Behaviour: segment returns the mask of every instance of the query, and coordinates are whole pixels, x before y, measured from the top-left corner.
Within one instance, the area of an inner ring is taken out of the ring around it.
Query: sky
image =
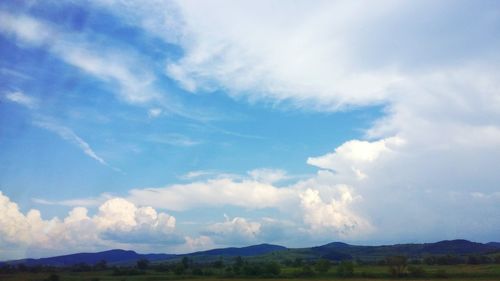
[[[142,252],[183,253],[222,247],[270,243],[293,247],[307,247],[335,241],[367,245],[433,241],[462,238],[480,242],[498,241],[500,226],[500,7],[499,1],[254,1],[120,1],[116,0],[52,1],[0,1],[0,260],[122,248]]]

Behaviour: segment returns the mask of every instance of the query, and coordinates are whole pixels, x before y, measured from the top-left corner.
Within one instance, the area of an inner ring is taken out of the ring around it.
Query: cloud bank
[[[0,191],[0,244],[3,248],[1,255],[7,258],[9,253],[13,256],[21,254],[41,255],[72,252],[76,250],[85,251],[108,249],[113,246],[122,247],[132,243],[161,245],[168,244],[180,244],[185,241],[175,233],[176,219],[167,213],[157,211],[151,207],[139,207],[123,198],[114,198],[108,200],[98,207],[98,211],[95,215],[89,216],[87,207],[74,207],[64,219],[54,218],[47,220],[43,219],[40,211],[33,209],[29,210],[26,214],[21,211],[16,203],[12,201]]]

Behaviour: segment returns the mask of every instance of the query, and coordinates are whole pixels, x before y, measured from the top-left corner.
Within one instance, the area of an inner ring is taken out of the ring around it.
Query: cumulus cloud
[[[235,217],[231,218],[224,214],[225,220],[222,222],[218,222],[209,225],[202,230],[203,234],[210,238],[219,245],[231,246],[238,245],[249,245],[259,243],[284,243],[286,240],[286,245],[290,246],[299,240],[320,234],[325,234],[312,231],[312,229],[307,227],[303,227],[299,221],[298,223],[284,219],[278,219],[269,217],[255,218],[253,219],[241,217]]]
[[[116,198],[110,199],[102,204],[94,216],[89,216],[86,207],[74,207],[63,220],[56,217],[45,221],[41,216],[40,211],[33,209],[24,214],[20,210],[17,204],[13,202],[0,191],[0,243],[2,247],[28,250],[42,253],[59,253],[67,251],[101,249],[106,249],[113,246],[121,246],[132,243],[155,245],[162,244],[182,244],[185,240],[174,233],[176,222],[174,217],[163,212],[159,212],[148,206],[139,207],[122,198]]]
[[[149,204],[154,207],[167,206],[172,210],[180,211],[194,208],[207,207],[218,207],[229,205],[253,209],[266,208],[272,208],[278,206],[282,206],[294,201],[296,197],[294,191],[289,189],[276,187],[268,183],[247,179],[239,181],[229,177],[223,177],[219,178],[212,178],[207,180],[184,184],[176,184],[161,188],[156,188],[134,189],[130,191],[128,199],[139,204]]]
[[[418,236],[433,239],[448,237],[478,237],[482,231],[492,237],[500,222],[481,224],[481,230],[469,226],[485,220],[468,205],[466,197],[453,194],[494,194],[500,179],[494,168],[500,158],[500,105],[498,51],[500,40],[488,37],[499,29],[498,4],[471,6],[458,1],[436,3],[427,1],[405,2],[386,1],[374,3],[354,1],[296,2],[292,5],[282,5],[278,2],[266,1],[249,4],[237,2],[206,3],[202,5],[188,1],[178,1],[184,37],[177,42],[185,51],[184,57],[167,64],[167,73],[189,91],[198,92],[226,89],[229,96],[245,97],[249,100],[276,103],[284,102],[310,110],[333,111],[351,106],[384,104],[385,115],[374,123],[363,138],[350,140],[321,156],[308,158],[308,164],[336,172],[320,180],[352,186],[364,199],[363,204],[349,203],[360,211],[371,216],[378,229],[392,230],[374,235],[372,239],[397,239],[403,237],[410,239],[417,235],[408,231],[418,225]],[[303,202],[316,202],[322,207],[312,213],[321,218],[330,212],[343,212],[335,207],[343,201],[317,200],[314,191],[302,195]],[[493,216],[498,207],[490,203],[483,209]],[[457,199],[468,208],[455,209]],[[255,15],[259,15],[259,22],[254,21]],[[279,15],[270,11],[280,9]],[[343,223],[349,227],[352,220]],[[308,221],[315,221],[312,214]]]
[[[207,229],[206,234],[214,239],[217,243],[221,244],[232,245],[238,245],[251,243],[256,241],[256,239],[260,232],[261,224],[257,222],[248,221],[244,218],[240,217],[236,217],[232,219],[226,216],[224,222],[217,223],[210,225]]]
[[[301,204],[304,214],[304,219],[305,223],[311,226],[311,231],[316,232],[327,231],[336,233],[343,238],[347,237],[352,238],[352,236],[360,233],[366,235],[370,230],[371,226],[366,220],[352,213],[349,209],[350,203],[355,199],[348,187],[343,186],[338,189],[339,195],[338,199],[332,198],[330,202],[324,202],[321,198],[318,190],[307,189],[307,190],[300,194]]]
[[[368,219],[356,208],[356,204],[361,200],[361,196],[352,189],[345,185],[339,185],[337,175],[327,170],[320,170],[317,175],[282,187],[277,187],[269,183],[286,174],[280,170],[276,170],[280,176],[276,177],[270,169],[259,169],[248,172],[249,177],[217,177],[193,183],[178,184],[160,188],[135,189],[130,192],[128,200],[138,203],[147,202],[153,206],[167,206],[172,210],[183,211],[206,207],[217,207],[232,206],[241,207],[252,210],[259,209],[275,209],[295,219],[300,219],[297,225],[290,222],[268,218],[260,220],[251,220],[241,217],[227,218],[224,222],[213,224],[203,234],[214,238],[215,242],[222,244],[224,240],[231,241],[237,244],[244,244],[253,241],[275,241],[284,237],[289,237],[282,232],[287,231],[299,236],[312,235],[323,237],[328,234],[344,238],[366,237],[373,229]],[[259,181],[257,175],[267,175]],[[267,177],[270,173],[272,177]]]
[[[183,247],[188,251],[192,252],[193,251],[200,251],[205,250],[212,249],[216,246],[214,242],[210,237],[205,235],[202,235],[198,237],[194,237],[186,236],[185,239],[186,243]]]
[[[236,206],[251,209],[275,208],[290,211],[313,232],[330,232],[347,236],[373,231],[372,240],[427,239],[493,237],[499,233],[499,206],[495,200],[483,200],[485,195],[496,194],[500,177],[497,168],[500,157],[500,89],[498,60],[499,36],[490,37],[500,29],[498,4],[469,5],[462,1],[375,2],[345,1],[295,2],[291,6],[272,1],[251,2],[163,2],[161,8],[138,1],[93,1],[99,5],[103,5],[128,22],[183,49],[182,55],[166,64],[165,72],[187,90],[195,93],[222,89],[232,97],[272,103],[286,103],[309,110],[334,111],[352,106],[383,105],[385,114],[370,127],[362,138],[350,140],[319,156],[309,157],[308,163],[319,168],[317,175],[285,187],[273,186],[284,174],[261,170],[250,172],[250,178],[220,177],[164,187],[131,190],[127,199],[135,204],[169,208],[178,211],[206,207]],[[130,71],[120,70],[121,63],[104,71],[99,58],[84,50],[60,50],[56,45],[50,50],[84,71],[115,81],[125,89],[129,86],[127,80],[138,82],[150,81],[148,75],[138,78]],[[49,44],[54,30],[31,18],[10,16],[4,13],[0,17],[0,31],[32,44]],[[233,233],[222,231],[253,223],[245,219],[232,220],[219,224],[218,233]],[[145,95],[124,99],[132,102],[143,102],[153,96]],[[39,222],[39,214],[33,212],[24,219]],[[484,203],[478,212],[477,199]],[[195,238],[188,238],[191,244],[197,244]],[[84,217],[81,209],[74,216]],[[122,222],[120,227],[133,227]],[[15,237],[14,231],[5,237]]]
[[[352,140],[344,143],[335,149],[335,152],[317,157],[311,157],[307,159],[307,163],[322,169],[327,169],[332,170],[340,174],[350,176],[354,175],[361,180],[367,177],[367,176],[363,171],[365,164],[371,164],[384,154],[387,154],[393,152],[392,147],[400,146],[404,144],[404,140],[398,137],[392,137],[372,142],[368,141]]]

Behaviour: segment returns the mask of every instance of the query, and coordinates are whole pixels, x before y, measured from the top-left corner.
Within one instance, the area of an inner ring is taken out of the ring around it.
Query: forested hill
[[[320,246],[307,248],[287,248],[279,245],[263,244],[237,248],[236,247],[215,249],[179,255],[173,254],[139,254],[133,251],[119,250],[119,249],[93,253],[81,253],[37,259],[27,259],[7,261],[3,264],[24,264],[28,266],[42,265],[55,266],[69,266],[77,264],[84,264],[93,265],[100,262],[105,261],[109,264],[130,264],[142,259],[146,259],[152,262],[166,261],[180,259],[184,257],[189,257],[199,262],[212,261],[216,259],[240,256],[256,260],[291,260],[295,259],[312,260],[322,258],[332,260],[356,260],[375,261],[390,256],[402,255],[411,258],[422,258],[430,256],[446,256],[485,255],[500,252],[500,243],[495,242],[485,243],[479,243],[466,240],[446,240],[434,243],[382,245],[378,246],[366,246],[352,245],[340,242],[335,242]]]

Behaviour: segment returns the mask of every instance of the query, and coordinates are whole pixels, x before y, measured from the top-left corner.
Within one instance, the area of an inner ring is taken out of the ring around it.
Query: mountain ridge
[[[165,261],[187,257],[197,258],[202,257],[233,257],[237,256],[248,257],[264,257],[271,254],[277,258],[281,256],[293,256],[309,258],[325,258],[331,260],[340,260],[362,258],[370,260],[392,255],[403,255],[411,257],[422,257],[426,255],[456,255],[485,254],[495,252],[500,252],[500,243],[496,242],[483,243],[473,242],[461,239],[445,240],[432,243],[415,243],[369,246],[353,245],[342,242],[333,242],[319,246],[304,248],[289,248],[279,245],[265,243],[243,247],[235,247],[219,248],[183,254],[140,254],[131,250],[115,249],[92,253],[77,253],[36,259],[30,258],[5,261],[0,263],[13,265],[22,264],[29,266],[45,265],[50,266],[69,266],[82,263],[93,265],[103,260],[110,264],[118,264],[133,263],[141,259],[147,259],[151,261]]]

